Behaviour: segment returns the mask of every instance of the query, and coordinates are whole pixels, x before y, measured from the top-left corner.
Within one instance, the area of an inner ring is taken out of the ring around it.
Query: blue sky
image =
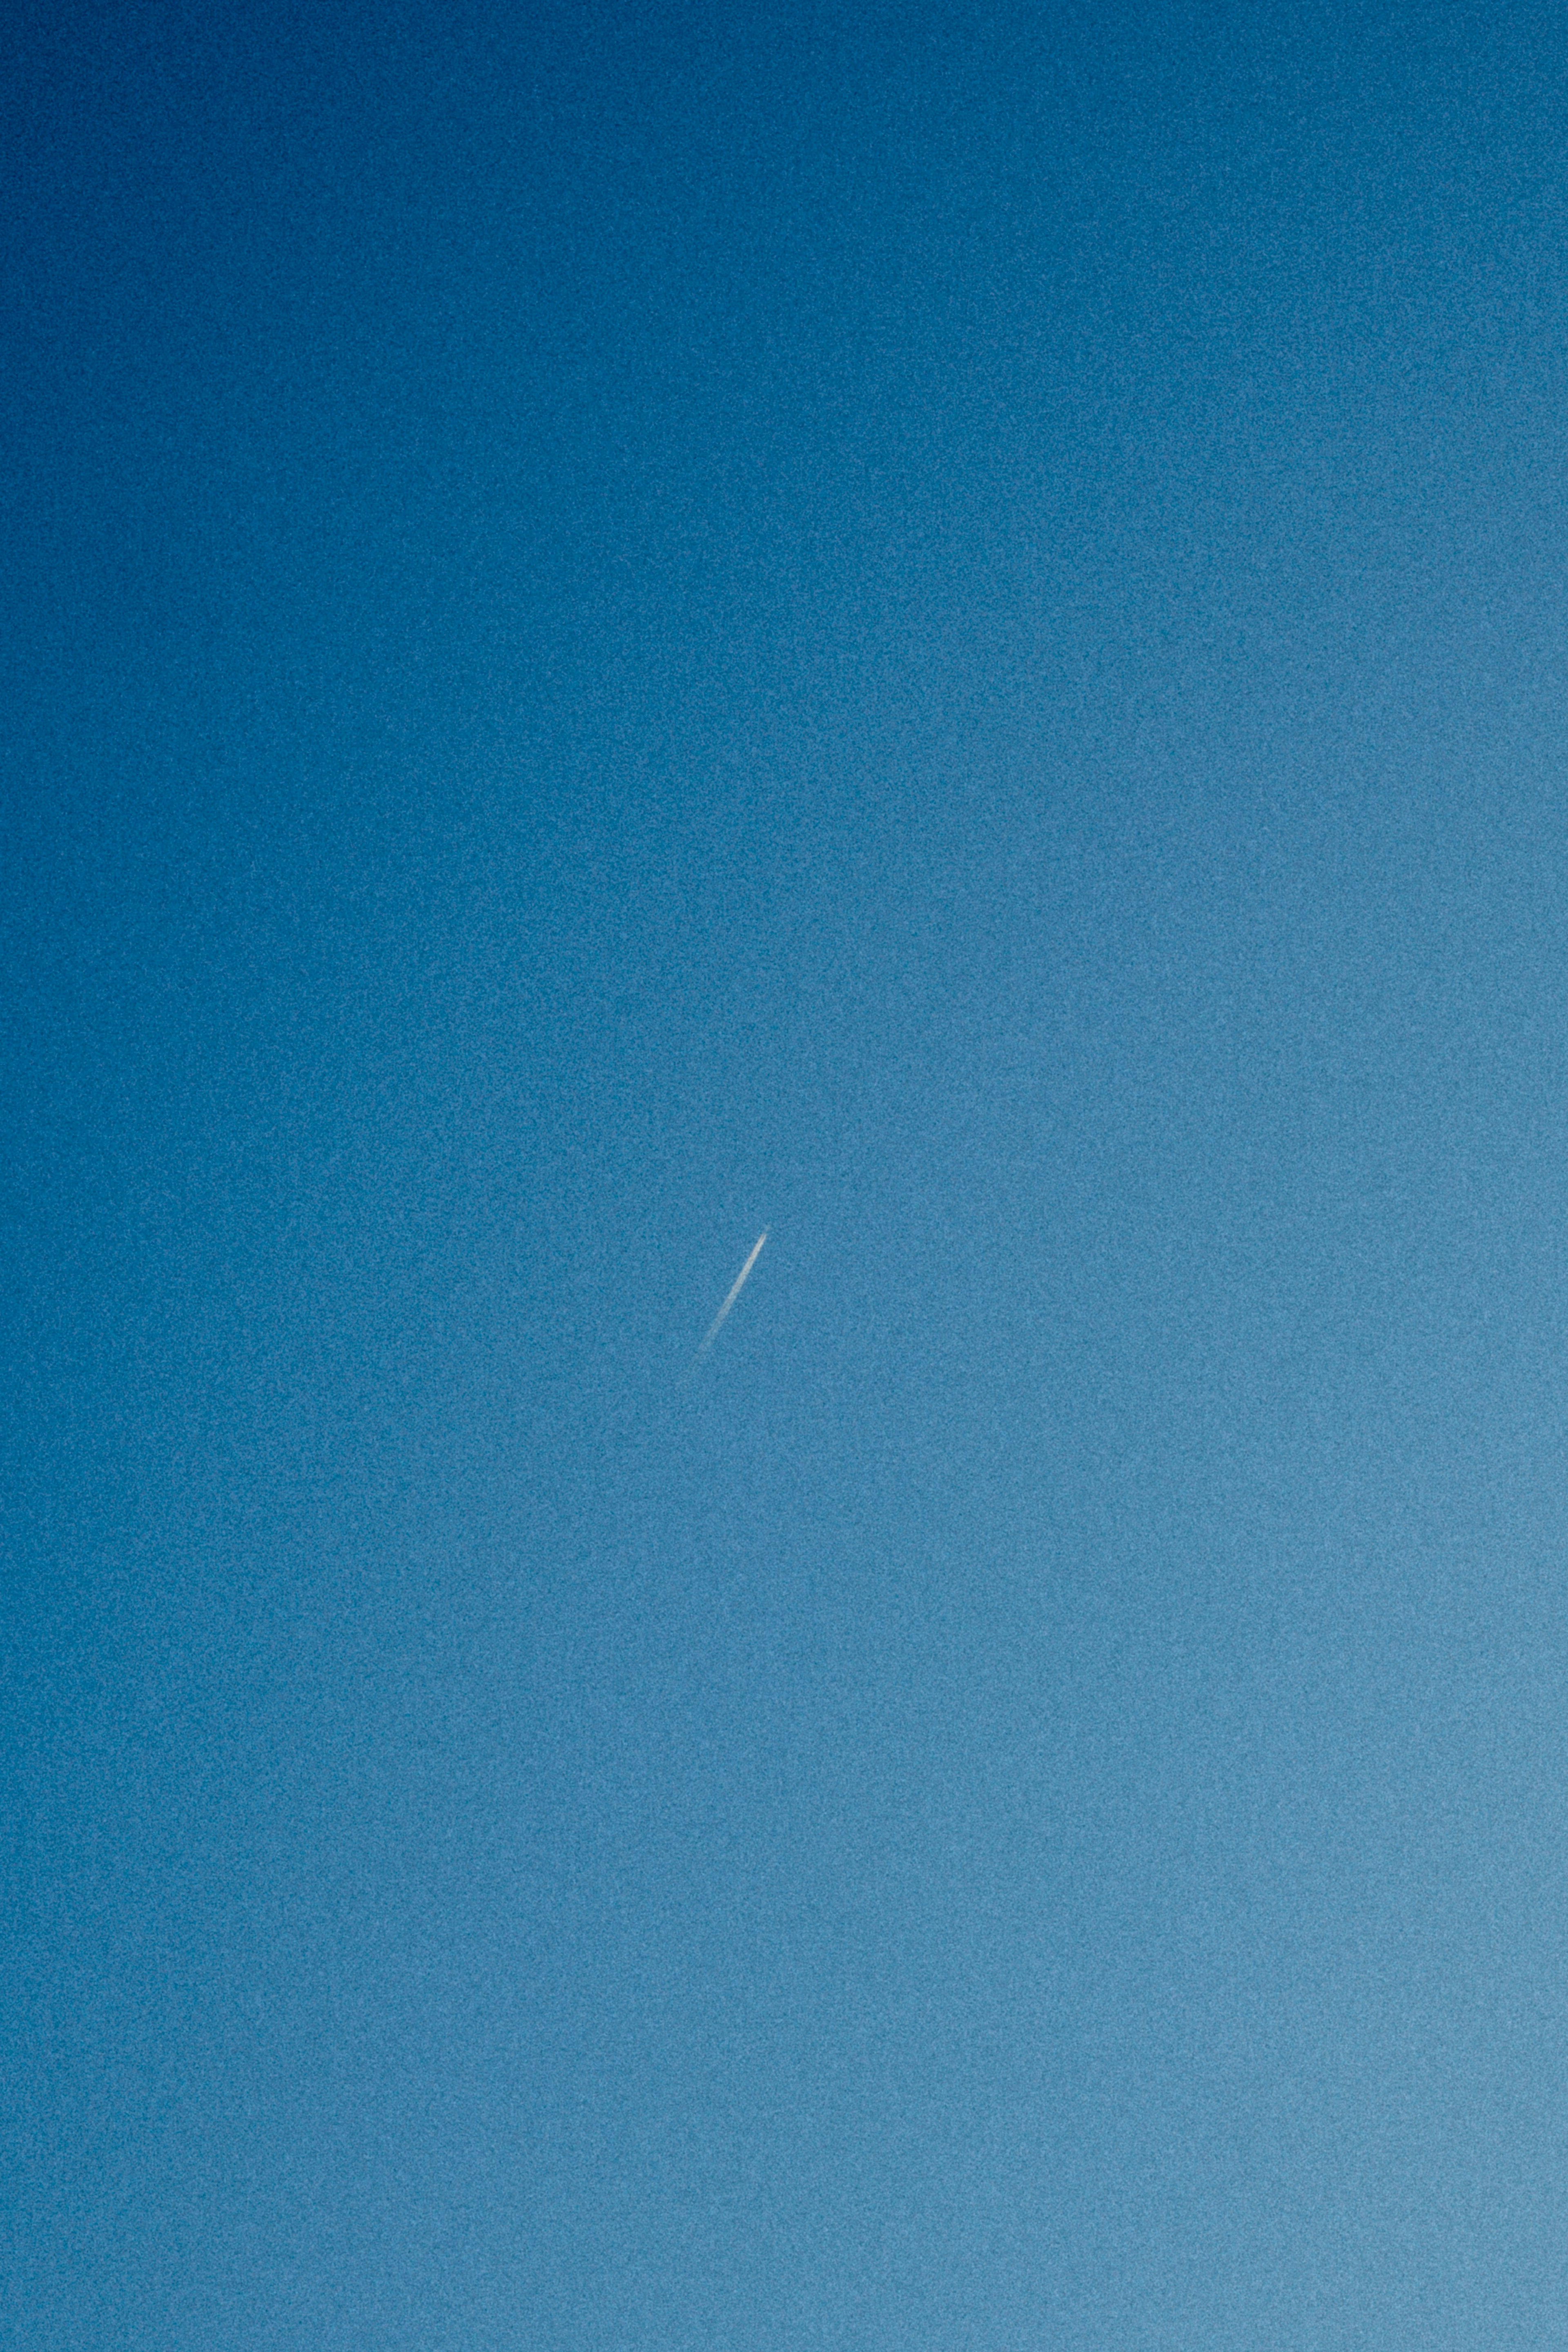
[[[501,10],[34,9],[8,63],[4,622],[5,1399],[3,2049],[9,2116],[0,2345],[108,2347],[856,2347],[1468,2352],[1549,2340],[1564,2297],[1563,1529],[1565,89],[1562,26],[1529,9]],[[699,1342],[762,1229],[770,1242],[707,1359]]]

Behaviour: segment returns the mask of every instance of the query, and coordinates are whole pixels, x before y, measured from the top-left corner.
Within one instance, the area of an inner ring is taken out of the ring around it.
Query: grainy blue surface
[[[87,10],[50,0],[8,47],[4,397],[5,1543],[0,2345],[63,2352],[775,2351],[1489,2352],[1556,2341],[1568,2289],[1563,1611],[1567,118],[1562,18],[1521,8]],[[695,1349],[762,1227],[771,1240],[705,1362]]]

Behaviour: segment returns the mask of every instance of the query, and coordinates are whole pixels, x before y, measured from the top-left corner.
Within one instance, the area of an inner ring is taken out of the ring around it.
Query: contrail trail
[[[693,1360],[693,1370],[707,1353],[740,1293],[768,1236],[765,1228],[754,1244],[705,1337]]]

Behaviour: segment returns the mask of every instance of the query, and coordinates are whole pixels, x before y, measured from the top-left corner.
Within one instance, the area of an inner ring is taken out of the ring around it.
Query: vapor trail
[[[767,1238],[767,1229],[764,1229],[753,1246],[700,1347],[693,1360],[693,1369],[707,1353],[740,1293]]]

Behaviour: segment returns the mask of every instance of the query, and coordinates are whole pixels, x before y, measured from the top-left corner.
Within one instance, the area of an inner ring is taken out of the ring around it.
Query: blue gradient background
[[[1554,12],[1477,8],[95,10],[36,0],[5,61],[4,707],[5,1542],[3,2346],[459,2349],[1480,2350],[1554,2341],[1568,2292],[1563,1590],[1568,39]],[[773,1236],[710,1358],[683,1389],[695,1346],[761,1227]]]

